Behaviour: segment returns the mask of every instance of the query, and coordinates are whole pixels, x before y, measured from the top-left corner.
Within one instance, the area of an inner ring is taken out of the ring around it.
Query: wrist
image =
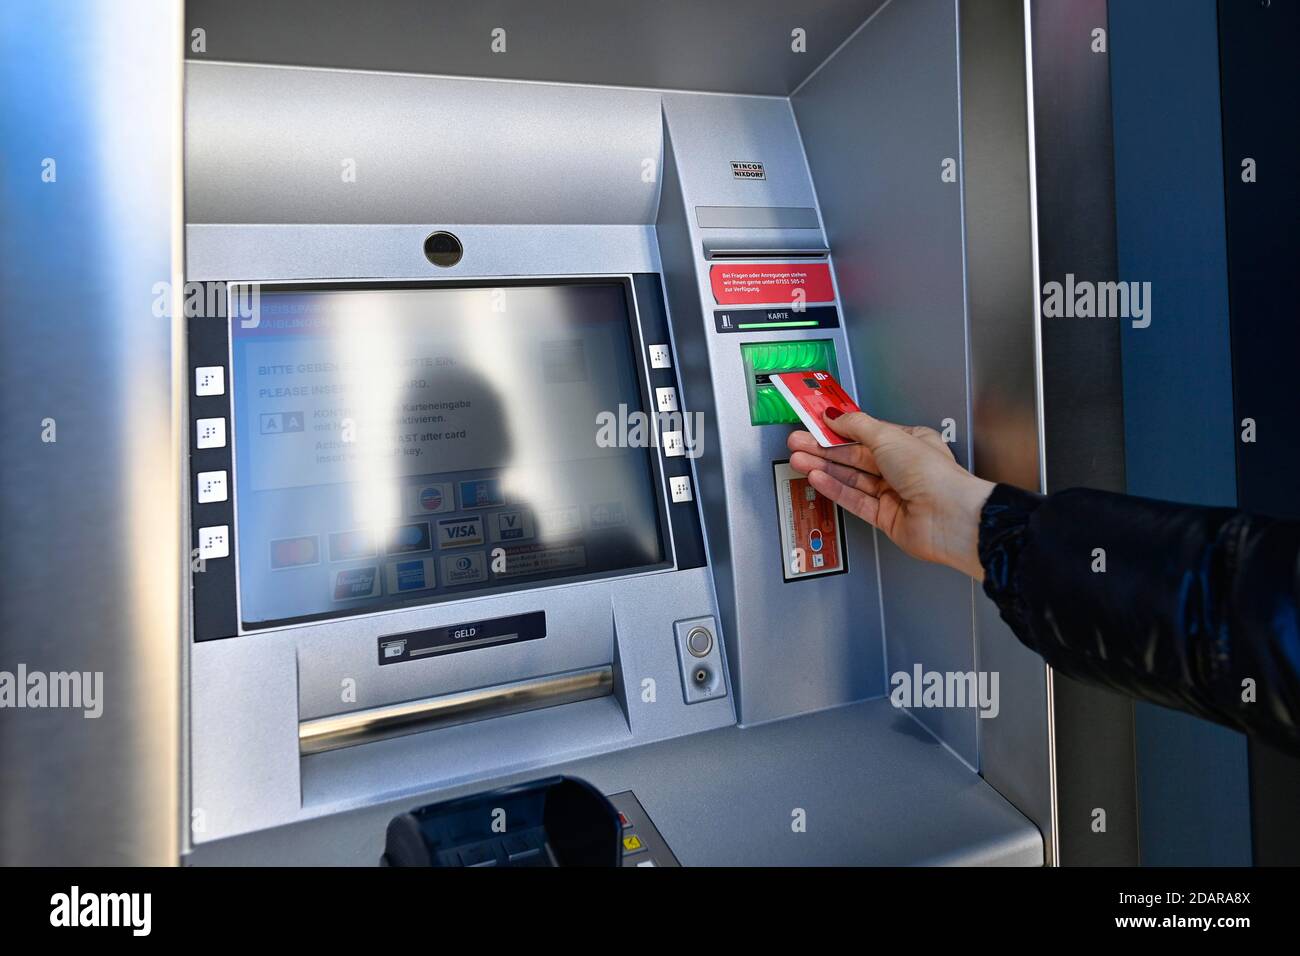
[[[948,564],[980,583],[984,578],[984,571],[979,555],[979,533],[982,510],[995,487],[994,483],[977,477],[963,470],[953,499],[954,503],[952,547]]]

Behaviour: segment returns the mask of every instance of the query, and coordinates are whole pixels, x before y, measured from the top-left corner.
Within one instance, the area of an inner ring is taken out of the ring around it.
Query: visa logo
[[[483,540],[483,523],[480,517],[458,519],[445,519],[438,522],[438,531],[439,547],[443,549],[481,544]]]

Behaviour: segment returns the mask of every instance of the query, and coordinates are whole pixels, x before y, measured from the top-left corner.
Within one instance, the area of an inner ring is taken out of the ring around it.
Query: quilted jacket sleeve
[[[985,591],[1021,641],[1066,675],[1166,706],[1187,711],[1253,735],[1295,754],[1300,748],[1300,524],[1249,515],[1229,509],[1188,506],[1077,488],[1045,497],[998,484],[982,510],[979,543]]]

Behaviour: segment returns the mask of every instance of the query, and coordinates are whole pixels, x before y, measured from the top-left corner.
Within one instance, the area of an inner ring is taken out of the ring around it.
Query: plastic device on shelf
[[[619,816],[611,801],[589,783],[578,778],[557,776],[420,807],[396,817],[388,825],[383,864],[395,867],[526,866],[620,866],[623,849]]]

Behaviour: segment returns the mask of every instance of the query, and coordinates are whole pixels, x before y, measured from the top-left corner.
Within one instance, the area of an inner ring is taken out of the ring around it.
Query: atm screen
[[[238,573],[241,620],[248,627],[375,610],[649,568],[666,562],[652,452],[616,439],[599,422],[644,408],[634,347],[630,292],[620,279],[526,285],[399,288],[277,287],[262,290],[256,318],[231,321]]]

